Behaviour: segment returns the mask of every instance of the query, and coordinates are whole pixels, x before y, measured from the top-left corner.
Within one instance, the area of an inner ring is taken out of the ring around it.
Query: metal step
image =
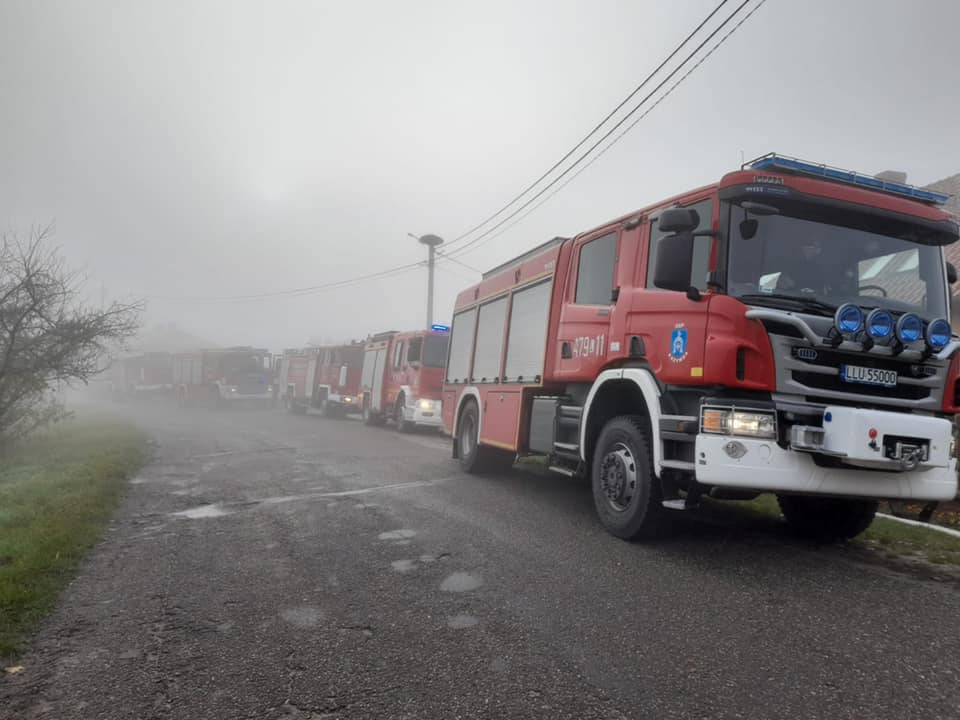
[[[661,461],[661,467],[666,468],[694,472],[696,467],[694,463],[686,461],[665,459]]]
[[[677,498],[675,499],[666,499],[662,501],[662,507],[673,510],[687,510],[686,500],[682,498]]]
[[[553,465],[548,467],[548,470],[554,472],[570,477],[574,477],[577,473],[573,470],[559,466]]]

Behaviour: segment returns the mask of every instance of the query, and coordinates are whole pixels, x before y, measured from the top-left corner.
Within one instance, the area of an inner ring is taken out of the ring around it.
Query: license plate
[[[893,370],[887,370],[850,365],[842,365],[840,373],[841,379],[846,382],[892,387],[897,386],[897,372]]]

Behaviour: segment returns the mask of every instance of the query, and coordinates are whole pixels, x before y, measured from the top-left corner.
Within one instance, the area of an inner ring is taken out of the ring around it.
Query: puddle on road
[[[416,536],[416,531],[408,529],[399,529],[399,530],[384,532],[378,535],[378,539],[382,541],[391,540],[402,540],[414,537]]]
[[[440,590],[448,592],[468,592],[476,589],[483,585],[483,581],[479,576],[464,572],[455,572],[445,578],[440,586]]]
[[[448,618],[447,622],[447,626],[452,629],[467,629],[475,626],[480,622],[477,618],[470,615],[462,614]]]
[[[291,608],[281,612],[281,617],[287,622],[299,628],[312,628],[319,624],[323,619],[323,613],[319,608],[311,606],[300,606],[302,607]]]
[[[224,508],[219,504],[210,504],[182,511],[171,513],[172,516],[190,519],[197,519],[218,517],[232,514],[232,512]]]
[[[391,562],[391,566],[396,572],[405,573],[415,569],[418,563],[414,560],[408,559],[403,559]]]

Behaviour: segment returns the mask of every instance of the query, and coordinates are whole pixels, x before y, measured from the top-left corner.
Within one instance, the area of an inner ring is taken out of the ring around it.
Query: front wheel
[[[871,524],[878,508],[878,502],[870,500],[856,500],[843,498],[779,495],[778,502],[786,523],[795,533],[807,539],[823,542],[851,539],[865,531]]]
[[[595,507],[602,523],[610,533],[625,540],[646,539],[654,537],[663,531],[666,521],[660,486],[653,469],[649,424],[645,418],[636,416],[621,416],[610,419],[602,430],[594,448],[591,477]]]

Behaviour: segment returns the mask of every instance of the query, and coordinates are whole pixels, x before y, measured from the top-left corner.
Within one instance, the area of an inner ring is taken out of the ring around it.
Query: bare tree
[[[13,234],[0,235],[0,439],[22,436],[61,417],[65,413],[54,392],[64,383],[84,382],[104,369],[109,350],[120,345],[138,330],[142,303],[114,303],[102,308],[88,307],[82,300],[83,277],[66,267],[57,249],[50,244],[51,230],[50,226],[31,233],[29,241],[23,242]]]

